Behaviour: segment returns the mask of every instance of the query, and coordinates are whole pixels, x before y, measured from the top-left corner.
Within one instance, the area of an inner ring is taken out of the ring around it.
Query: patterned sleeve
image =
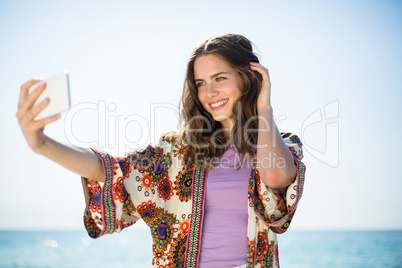
[[[288,187],[281,189],[275,189],[268,187],[262,183],[257,172],[253,197],[253,201],[256,213],[270,228],[272,230],[277,233],[282,233],[286,231],[293,217],[302,194],[305,175],[305,166],[301,160],[303,157],[302,144],[299,138],[294,133],[281,133],[283,139],[294,157],[294,162],[297,168],[297,174],[295,180]]]
[[[169,154],[164,155],[164,146],[156,146],[150,145],[144,149],[135,151],[123,157],[114,157],[104,152],[92,149],[97,155],[102,162],[104,168],[105,178],[104,184],[87,178],[82,178],[83,185],[86,203],[86,208],[84,214],[84,221],[85,227],[90,237],[97,238],[107,233],[119,232],[123,229],[134,224],[139,219],[146,215],[147,211],[147,206],[151,206],[157,203],[160,207],[164,205],[159,203],[157,189],[157,180],[165,176],[167,172]]]

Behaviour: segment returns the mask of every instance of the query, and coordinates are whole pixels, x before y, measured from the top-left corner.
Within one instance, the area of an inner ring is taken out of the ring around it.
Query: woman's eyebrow
[[[222,71],[224,72],[220,72],[212,75],[209,77],[212,79],[223,74],[227,74],[231,73],[227,71]],[[195,81],[203,81],[203,79],[195,79]]]

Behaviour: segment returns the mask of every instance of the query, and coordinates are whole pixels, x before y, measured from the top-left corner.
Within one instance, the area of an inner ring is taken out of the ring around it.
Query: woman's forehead
[[[194,63],[194,73],[195,79],[207,78],[221,72],[231,73],[234,71],[233,69],[228,63],[218,56],[214,54],[210,54],[206,55],[203,55],[197,58]]]

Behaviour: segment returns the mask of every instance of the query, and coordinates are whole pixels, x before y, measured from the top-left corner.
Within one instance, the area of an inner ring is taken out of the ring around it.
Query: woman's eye
[[[217,82],[224,80],[226,78],[222,77],[218,77],[217,79],[216,77],[216,81],[219,81]]]
[[[203,86],[205,83],[204,82],[200,82],[195,84],[197,85],[195,86],[199,87]]]

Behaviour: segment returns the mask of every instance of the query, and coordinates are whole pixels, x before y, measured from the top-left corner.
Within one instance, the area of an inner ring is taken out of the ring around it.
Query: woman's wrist
[[[263,107],[258,107],[257,112],[258,110],[258,116],[268,118],[266,119],[271,118],[273,117],[273,107],[271,105],[267,105]]]
[[[44,133],[42,137],[42,139],[34,145],[36,146],[31,146],[31,148],[33,152],[41,155],[45,155],[46,149],[49,145],[48,136],[47,137]]]

